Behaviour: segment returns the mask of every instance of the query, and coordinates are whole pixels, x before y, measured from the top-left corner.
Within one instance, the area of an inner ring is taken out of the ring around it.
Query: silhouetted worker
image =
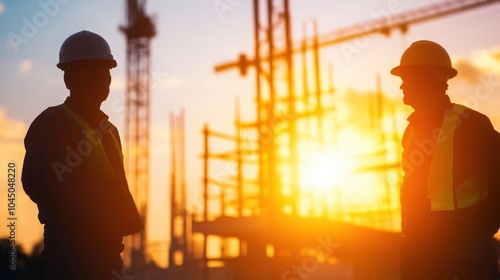
[[[450,57],[444,48],[435,42],[422,40],[413,43],[403,54],[399,66],[392,69],[391,74],[401,77],[404,104],[413,107],[414,111],[408,118],[409,123],[403,137],[403,167],[405,174],[401,192],[402,224],[403,237],[401,267],[402,279],[459,279],[500,279],[498,271],[497,257],[491,240],[498,228],[499,175],[495,169],[499,168],[498,161],[499,137],[487,116],[461,105],[451,103],[446,91],[448,87],[447,81],[457,75],[457,71],[452,67]]]
[[[64,81],[71,94],[63,104],[46,109],[32,123],[25,138],[26,155],[24,161],[22,180],[25,191],[37,205],[39,210],[38,218],[44,226],[44,246],[43,257],[46,279],[103,279],[108,280],[122,275],[123,264],[120,254],[123,250],[123,237],[141,231],[143,224],[129,190],[124,171],[120,139],[116,127],[108,121],[108,116],[100,110],[101,103],[108,97],[111,80],[110,69],[117,66],[107,43],[100,35],[87,31],[82,31],[72,35],[65,40],[60,49],[58,67],[64,71]]]

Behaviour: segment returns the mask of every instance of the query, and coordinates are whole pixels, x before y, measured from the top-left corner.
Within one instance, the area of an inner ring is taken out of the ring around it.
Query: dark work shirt
[[[431,112],[414,112],[408,119],[409,125],[403,138],[403,168],[406,173],[401,191],[402,221],[402,233],[410,237],[427,238],[445,238],[451,235],[461,234],[465,235],[476,234],[494,234],[497,228],[495,203],[498,199],[499,177],[495,169],[498,163],[498,134],[494,129],[490,121],[486,116],[468,108],[460,115],[455,128],[453,155],[453,188],[470,179],[480,182],[486,186],[489,191],[487,201],[473,206],[461,209],[444,211],[431,211],[430,201],[427,197],[427,185],[430,167],[434,153],[434,149],[439,129],[443,121],[446,112],[452,108],[452,104],[447,97]],[[413,129],[413,138],[409,134],[409,127]]]
[[[108,117],[102,111],[88,112],[79,106],[69,97],[64,103],[81,117],[99,137],[112,170],[111,175],[94,168],[104,162],[91,162],[90,153],[94,152],[98,144],[88,140],[85,128],[76,123],[61,105],[48,108],[33,121],[25,138],[26,153],[22,175],[23,187],[28,195],[38,205],[40,222],[45,225],[45,243],[56,243],[59,239],[64,238],[94,246],[121,246],[122,237],[142,230],[143,226],[138,212],[127,185],[123,164],[120,140],[116,127],[108,121]],[[113,134],[117,141],[113,140]]]

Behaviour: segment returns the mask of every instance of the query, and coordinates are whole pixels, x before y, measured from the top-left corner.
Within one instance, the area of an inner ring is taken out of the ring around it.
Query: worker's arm
[[[492,234],[496,233],[500,225],[500,134],[494,128],[490,120],[485,116],[481,114],[474,114],[464,120],[463,125],[465,129],[464,131],[468,136],[464,138],[469,142],[464,146],[469,147],[465,158],[469,161],[470,174],[468,176],[477,180],[486,186],[487,195],[484,216],[478,221],[483,229],[483,225],[486,231]],[[464,170],[459,170],[459,173],[468,173]]]
[[[488,192],[488,199],[489,211],[491,215],[492,223],[492,232],[496,233],[496,232],[500,227],[500,135],[497,131],[493,130],[491,133],[490,142],[490,156],[489,161],[490,182]]]
[[[73,146],[70,139],[72,138],[65,119],[54,110],[49,109],[36,118],[30,127],[25,138],[25,143],[26,153],[24,161],[22,176],[23,188],[28,195],[38,206],[40,210],[40,222],[45,223],[49,217],[58,217],[71,219],[73,214],[72,208],[74,197],[74,179],[77,171],[76,165],[78,164],[77,159],[68,155],[68,147]]]

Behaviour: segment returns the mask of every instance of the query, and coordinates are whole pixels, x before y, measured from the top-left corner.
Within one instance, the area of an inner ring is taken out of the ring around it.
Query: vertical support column
[[[307,27],[305,22],[303,25],[303,36],[301,49],[302,75],[303,92],[304,102],[306,110],[307,112],[309,109],[309,94],[308,77],[307,64],[308,66],[307,59],[307,42],[308,44],[307,35]]]
[[[286,55],[286,61],[288,96],[288,110],[289,132],[289,141],[291,173],[292,180],[291,181],[292,194],[293,198],[292,210],[292,214],[296,214],[299,210],[300,198],[299,200],[300,194],[299,184],[298,151],[297,146],[298,140],[296,131],[297,129],[297,121],[295,107],[295,95],[294,74],[293,51],[291,29],[291,23],[289,7],[289,0],[284,0],[284,19],[285,37],[286,43],[285,47]]]
[[[277,214],[277,206],[278,188],[276,180],[276,140],[274,128],[275,108],[275,92],[274,55],[274,32],[273,27],[274,23],[273,18],[274,11],[273,0],[267,0],[267,14],[268,28],[267,32],[268,48],[268,68],[269,96],[269,104],[267,110],[267,118],[266,122],[267,126],[267,134],[269,137],[268,149],[266,149],[268,154],[268,160],[267,164],[268,172],[268,180],[269,196],[267,208],[271,216]]]
[[[318,132],[320,144],[320,149],[323,150],[324,146],[323,123],[323,113],[322,98],[321,79],[319,51],[319,43],[317,27],[317,21],[313,19],[314,35],[314,41],[313,45],[314,55],[314,66],[315,80],[316,102],[316,109],[318,124]]]
[[[170,224],[170,230],[171,244],[169,250],[169,267],[173,268],[175,263],[174,258],[176,248],[175,235],[175,218],[177,213],[176,192],[176,171],[176,144],[175,146],[176,138],[175,119],[173,114],[170,114],[170,138],[171,160],[170,165],[171,172],[170,177],[170,203],[171,207]]]
[[[185,118],[184,109],[181,109],[180,115],[178,120],[179,134],[179,147],[180,153],[179,162],[180,184],[180,195],[181,199],[180,204],[179,215],[182,219],[182,242],[181,246],[182,256],[182,264],[185,268],[187,256],[187,238],[188,240],[187,231],[187,212],[186,208],[187,204],[186,199],[186,183],[185,160],[185,133],[184,124]]]
[[[209,134],[209,129],[207,124],[205,124],[203,132],[204,138],[204,168],[203,187],[204,191],[203,192],[204,207],[203,212],[203,221],[208,223],[208,195],[209,173],[209,144],[208,140]],[[207,249],[207,242],[208,234],[203,233],[203,279],[208,280],[208,270]]]
[[[235,105],[236,109],[235,116],[236,138],[236,161],[238,171],[237,174],[237,189],[238,211],[238,217],[243,217],[243,160],[242,141],[241,128],[240,111],[240,107],[239,98],[236,98]]]
[[[260,10],[259,0],[253,0],[254,31],[254,54],[255,64],[256,94],[257,104],[256,108],[257,114],[257,135],[258,161],[259,165],[258,169],[259,201],[260,213],[262,214],[265,207],[264,196],[264,169],[263,150],[262,125],[263,127],[262,118],[262,105],[261,82],[261,69],[260,46]]]

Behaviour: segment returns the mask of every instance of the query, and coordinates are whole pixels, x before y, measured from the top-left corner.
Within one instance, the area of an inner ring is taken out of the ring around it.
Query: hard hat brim
[[[406,72],[411,71],[417,69],[424,69],[430,67],[427,65],[401,65],[393,68],[390,72],[393,75],[397,76],[401,76]],[[442,68],[442,69],[447,71],[448,73],[448,79],[454,78],[457,74],[458,73],[456,69],[449,67],[435,66],[431,66],[433,67]]]
[[[63,70],[65,70],[68,65],[75,64],[79,62],[86,61],[90,61],[94,60],[95,61],[106,62],[109,66],[110,69],[117,67],[117,63],[116,60],[112,59],[100,59],[91,58],[87,59],[80,59],[71,61],[61,62],[55,65],[60,69]]]

